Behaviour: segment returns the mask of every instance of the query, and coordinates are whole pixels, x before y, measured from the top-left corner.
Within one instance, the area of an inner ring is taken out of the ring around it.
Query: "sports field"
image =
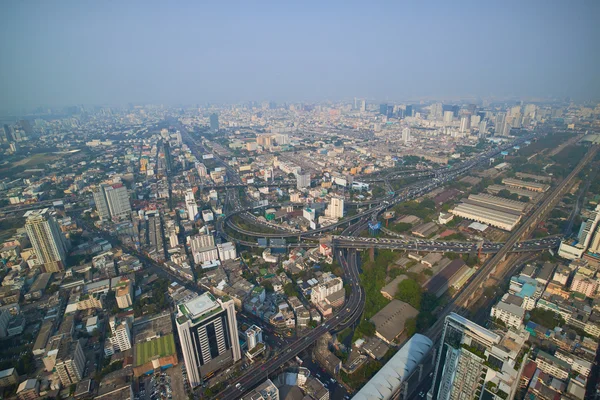
[[[150,341],[135,344],[135,355],[136,359],[135,366],[143,365],[156,357],[163,357],[175,353],[175,346],[173,333]]]

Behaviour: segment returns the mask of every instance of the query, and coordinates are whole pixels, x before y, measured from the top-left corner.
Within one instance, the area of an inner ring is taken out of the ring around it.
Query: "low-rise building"
[[[389,344],[394,345],[396,340],[404,335],[406,321],[411,318],[416,318],[418,314],[418,310],[417,310],[409,304],[396,299],[394,299],[387,305],[372,317],[370,320],[375,326],[376,332],[376,336],[380,338]]]

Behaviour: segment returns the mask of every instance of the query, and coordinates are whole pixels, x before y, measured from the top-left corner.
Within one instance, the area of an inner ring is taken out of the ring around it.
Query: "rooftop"
[[[388,342],[392,342],[397,337],[404,331],[404,325],[407,319],[418,316],[418,311],[413,307],[407,303],[394,299],[387,305],[370,319],[375,325],[377,333],[387,340]]]
[[[148,341],[136,343],[134,350],[135,366],[139,366],[148,362],[157,357],[164,357],[175,353],[175,347],[174,336],[171,332],[170,334]]]
[[[186,316],[193,320],[210,315],[214,311],[221,308],[219,304],[214,297],[209,293],[207,292],[191,300],[186,303],[179,306],[181,313]]]
[[[430,339],[420,334],[415,334],[362,388],[352,399],[358,400],[387,399],[391,397],[411,375],[422,361],[433,345]]]

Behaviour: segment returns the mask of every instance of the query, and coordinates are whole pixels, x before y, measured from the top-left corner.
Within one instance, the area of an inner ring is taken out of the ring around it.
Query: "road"
[[[361,219],[366,216],[370,216],[373,221],[377,220],[377,216],[386,210],[398,204],[406,201],[415,199],[431,191],[446,184],[467,173],[472,169],[489,161],[489,159],[503,151],[521,143],[534,136],[529,136],[520,138],[510,143],[488,151],[453,167],[437,170],[433,172],[435,177],[409,185],[401,192],[383,200],[379,199],[375,201],[382,204],[375,207],[352,216],[333,224],[304,232],[288,233],[283,232],[279,233],[268,233],[256,232],[241,228],[231,222],[231,217],[243,213],[252,211],[260,207],[241,209],[237,209],[225,216],[222,222],[222,227],[228,227],[240,233],[250,237],[285,238],[299,238],[316,235],[325,232],[341,227]],[[273,207],[272,203],[269,207]]]
[[[519,240],[529,235],[535,228],[539,222],[543,220],[569,188],[574,178],[581,170],[596,154],[598,150],[598,146],[593,146],[579,163],[573,170],[552,192],[548,194],[541,206],[536,209],[533,213],[510,237],[503,247],[488,261],[481,267],[465,285],[451,303],[446,306],[439,315],[437,320],[427,333],[434,343],[438,340],[443,328],[445,317],[452,312],[461,313],[461,307],[473,297],[477,291],[495,270],[496,266],[501,262],[516,243]]]
[[[360,285],[358,266],[355,252],[350,252],[348,262],[344,251],[340,251],[336,254],[344,271],[346,280],[353,288],[344,307],[327,320],[304,336],[300,337],[290,344],[279,354],[261,363],[256,364],[246,370],[244,375],[230,382],[228,387],[217,395],[217,399],[239,399],[244,393],[268,378],[270,374],[279,372],[279,368],[291,360],[298,354],[314,343],[320,336],[333,329],[351,325],[358,320],[364,307],[365,295],[364,291]],[[240,386],[236,387],[239,382]]]

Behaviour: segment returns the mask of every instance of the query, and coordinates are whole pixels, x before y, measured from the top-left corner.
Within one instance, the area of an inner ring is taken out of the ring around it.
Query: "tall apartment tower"
[[[188,189],[186,192],[185,197],[186,209],[188,214],[188,218],[190,221],[194,221],[198,213],[198,207],[195,198],[194,193],[192,189]]]
[[[201,384],[204,377],[218,370],[228,367],[241,358],[241,351],[238,336],[237,324],[234,304],[232,300],[223,301],[215,299],[211,294],[207,292],[179,306],[176,321],[180,342],[191,387],[195,387]]]
[[[297,189],[300,190],[307,187],[310,187],[311,183],[311,178],[309,173],[305,173],[301,171],[301,172],[296,173]]]
[[[261,328],[255,325],[252,325],[251,327],[246,330],[245,335],[246,334],[248,350],[251,350],[260,343],[263,343],[263,339],[262,330]]]
[[[210,127],[211,131],[216,132],[219,130],[219,119],[217,114],[215,113],[214,113],[210,115]]]
[[[344,214],[344,198],[332,197],[329,205],[327,209],[326,210],[326,215],[327,217],[336,218],[343,218]]]
[[[47,208],[42,210],[37,210],[26,213],[26,218],[25,228],[35,253],[42,264],[45,272],[58,272],[64,270],[67,253],[68,252],[66,239],[63,235],[56,220]]]
[[[109,323],[112,335],[109,339],[114,349],[120,351],[124,351],[132,348],[132,340],[131,333],[128,321],[125,319],[121,319],[111,316],[109,320]]]
[[[410,128],[407,127],[402,130],[402,138],[403,142],[405,145],[409,142],[411,137],[411,133]]]
[[[494,333],[455,313],[452,313],[446,317],[443,333],[434,371],[433,384],[428,395],[428,400],[472,399],[479,393],[483,393],[484,379],[487,369],[485,358],[480,356],[494,345],[500,343],[501,337]]]
[[[496,115],[495,122],[495,136],[505,136],[506,120],[506,113],[501,112]]]
[[[82,379],[85,367],[86,359],[80,344],[79,341],[73,341],[68,338],[63,337],[59,346],[56,358],[55,369],[60,380],[63,386],[67,387],[78,382]]]
[[[114,219],[118,219],[126,217],[131,213],[131,206],[129,200],[129,196],[126,188],[121,184],[108,185],[102,184],[93,194],[94,200],[96,205],[97,211],[101,220]]]

